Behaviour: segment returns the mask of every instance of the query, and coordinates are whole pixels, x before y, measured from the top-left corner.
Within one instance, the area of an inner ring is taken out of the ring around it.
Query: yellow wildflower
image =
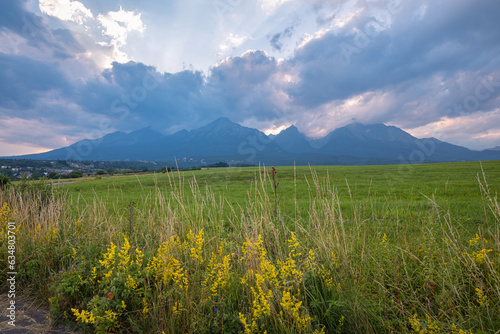
[[[479,264],[484,264],[486,259],[488,258],[488,256],[487,254],[493,250],[491,249],[482,249],[482,250],[475,252],[472,253],[472,257],[478,265]]]
[[[316,264],[315,259],[316,259],[315,254],[312,250],[309,250],[308,256],[308,260],[306,264],[306,268],[308,271],[313,270],[316,268]]]
[[[146,297],[143,297],[142,300],[143,308],[142,312],[145,316],[149,311],[149,310],[147,306],[147,302]]]
[[[202,283],[203,286],[207,286],[211,283],[210,292],[211,290],[211,295],[210,299],[217,296],[219,292],[225,288],[229,282],[230,278],[231,278],[230,273],[231,266],[230,261],[230,257],[234,254],[229,254],[222,257],[221,262],[217,262],[217,255],[212,252],[212,256],[208,266],[208,273],[206,279]]]
[[[92,283],[96,281],[95,280],[97,275],[96,267],[93,267],[91,274],[90,280]]]
[[[479,305],[479,306],[483,307],[484,306],[488,306],[488,304],[487,297],[484,295],[482,290],[478,288],[475,289],[477,297],[477,301]]]
[[[477,245],[479,243],[480,239],[479,235],[477,234],[475,235],[477,236],[469,241],[469,246]]]
[[[176,314],[180,313],[182,308],[183,308],[183,305],[181,301],[177,301],[179,302],[175,302],[173,306],[173,313]]]
[[[118,255],[120,260],[119,265],[120,267],[124,268],[128,267],[128,266],[130,262],[130,256],[129,251],[131,247],[129,242],[127,238],[125,236],[124,239],[124,244],[121,249]]]
[[[104,260],[99,260],[99,263],[106,268],[108,268],[113,264],[115,257],[116,250],[116,246],[112,241],[109,248],[107,248],[107,252],[103,254],[104,258]]]
[[[125,284],[125,286],[128,288],[133,290],[137,288],[137,284],[134,279],[129,273]]]
[[[71,310],[76,318],[77,323],[79,321],[83,323],[89,323],[94,324],[95,322],[95,318],[91,310],[89,313],[89,311],[83,310],[81,312],[77,309],[71,308]]]
[[[289,244],[288,247],[290,249],[290,253],[292,257],[297,257],[301,255],[301,253],[298,253],[297,250],[299,246],[299,244],[297,241],[295,234],[292,231],[291,233],[291,238],[287,240]]]
[[[195,236],[195,241],[194,239],[195,246],[190,249],[191,253],[191,257],[200,264],[203,263],[202,250],[204,241],[203,234],[203,230],[202,228],[197,236]],[[188,239],[192,240],[192,232],[191,229],[188,235]]]
[[[383,248],[386,248],[387,246],[387,236],[384,232],[384,235],[383,235],[381,243],[380,243]]]
[[[144,255],[142,251],[138,249],[135,249],[136,254],[136,258],[135,262],[138,266],[142,266],[143,260]]]

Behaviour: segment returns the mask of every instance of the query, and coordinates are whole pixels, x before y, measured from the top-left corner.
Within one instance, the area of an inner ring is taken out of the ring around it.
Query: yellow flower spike
[[[433,321],[431,317],[427,314],[426,313],[427,328],[427,332],[430,333],[440,333],[440,329],[436,321]]]
[[[115,257],[116,253],[116,246],[112,241],[109,248],[107,248],[107,252],[103,254],[104,258],[104,260],[99,260],[99,263],[106,268],[109,268],[114,262]]]
[[[106,310],[105,312],[105,316],[104,316],[111,325],[110,327],[113,328],[116,326],[117,316],[117,314],[110,310]]]
[[[134,279],[129,273],[125,284],[125,286],[128,288],[134,290],[137,288],[137,284]]]
[[[161,245],[158,250],[157,255],[150,261],[146,267],[146,271],[157,278],[162,280],[167,286],[172,282],[187,290],[188,286],[187,270],[183,268],[180,263],[171,253],[172,248],[178,246],[180,242],[173,237]]]
[[[183,305],[181,301],[177,301],[179,302],[175,302],[173,306],[173,312],[174,314],[178,314],[180,313],[182,308],[183,308]]]
[[[475,289],[477,297],[477,301],[479,305],[479,306],[483,307],[484,306],[488,306],[489,302],[487,301],[487,297],[484,295],[482,290],[478,288]]]
[[[339,326],[341,330],[344,324],[345,318],[345,317],[344,318],[343,314],[339,320]]]
[[[287,282],[289,286],[293,286],[298,284],[302,281],[303,273],[299,270],[298,270],[296,261],[292,258],[292,254],[289,254],[285,262],[278,260],[278,263],[281,281]]]
[[[246,241],[243,243],[242,248],[243,256],[242,260],[246,258],[250,258],[258,253],[257,246],[257,245],[253,243],[250,239],[246,238]],[[260,245],[261,242],[262,244],[262,239],[260,235],[259,235],[257,244]]]
[[[8,204],[6,202],[0,209],[0,223],[2,224],[10,221],[12,217],[11,216],[11,211]]]
[[[420,331],[420,323],[417,317],[417,314],[414,314],[414,316],[410,318],[409,319],[410,324],[412,329],[415,333],[419,333]]]
[[[232,253],[222,257],[221,262],[217,261],[217,254],[213,253],[207,268],[207,277],[202,283],[203,286],[208,287],[211,282],[210,290],[211,294],[210,299],[214,298],[218,295],[219,291],[223,290],[228,284],[231,277],[230,272],[231,268],[230,259],[234,254]],[[219,257],[223,255],[219,252]]]
[[[96,267],[93,267],[91,274],[90,281],[93,282],[95,281],[97,274]]]
[[[312,319],[308,314],[301,316],[299,311],[303,301],[297,300],[291,295],[290,291],[283,292],[282,300],[280,304],[287,313],[293,320],[298,326],[299,330],[303,330],[309,326]]]
[[[131,247],[129,242],[127,238],[124,235],[124,244],[121,249],[118,255],[120,260],[119,263],[119,267],[124,268],[128,267],[128,266],[130,263],[130,256],[129,251]]]
[[[244,327],[244,333],[246,334],[250,334],[252,333],[251,326],[250,324],[247,324],[247,321],[245,316],[241,313],[239,313],[239,320],[240,320]]]
[[[475,252],[472,253],[472,257],[477,264],[484,264],[486,259],[488,258],[488,255],[486,255],[490,252],[492,252],[492,249],[482,249],[481,251]]]
[[[89,311],[83,310],[81,312],[77,309],[71,308],[71,310],[76,318],[77,323],[79,321],[82,323],[86,323],[95,324],[95,318],[91,310],[89,313]]]
[[[142,251],[138,249],[135,249],[136,255],[135,262],[138,266],[142,266],[143,262],[143,259],[144,255]]]
[[[383,238],[382,236],[382,240],[380,244],[383,248],[386,248],[387,246],[387,236],[384,232]]]
[[[474,332],[470,331],[461,329],[457,329],[455,324],[453,322],[452,327],[452,333],[457,334],[471,334]]]
[[[142,300],[143,308],[142,312],[145,316],[149,311],[149,310],[147,306],[147,302],[146,297],[143,297]]]
[[[322,330],[317,330],[317,329],[312,333],[314,334],[324,334],[325,332],[325,326],[324,326],[320,329]]]
[[[195,238],[194,242],[195,246],[190,249],[191,255],[192,258],[200,264],[203,263],[202,250],[204,241],[203,234],[203,229],[201,229],[198,235],[195,236]],[[192,233],[190,229],[191,238],[188,233],[188,238],[191,242],[192,238]]]
[[[469,241],[469,246],[477,245],[479,242],[480,238],[478,234],[475,235],[477,236]]]
[[[257,289],[250,287],[253,295],[253,319],[263,318],[261,317],[269,316],[271,311],[269,302],[268,298],[271,299],[272,297],[272,293],[270,290],[267,295],[264,293],[263,286],[265,285],[265,281],[263,276],[259,274],[255,274],[256,278],[256,285]]]
[[[262,244],[263,244],[263,240],[261,235],[259,233],[258,238],[258,240],[256,244],[255,245],[257,248],[261,259],[264,259],[266,256],[266,251]]]
[[[315,254],[313,250],[309,250],[308,255],[308,260],[306,264],[306,269],[309,271],[316,269],[316,259]]]
[[[112,274],[112,270],[109,270],[108,272],[104,274],[105,279],[106,278],[110,278],[110,277]]]
[[[123,299],[121,303],[121,307],[124,311],[125,310],[127,306],[126,305],[125,301]]]
[[[324,266],[325,265],[321,265],[320,270],[320,274],[323,279],[328,290],[332,290],[334,287],[333,276],[330,269],[326,270]]]
[[[291,238],[287,240],[289,244],[288,247],[290,250],[290,252],[291,256],[296,257],[300,256],[301,254],[302,253],[298,253],[297,250],[299,246],[299,244],[294,233],[292,231],[291,233]]]

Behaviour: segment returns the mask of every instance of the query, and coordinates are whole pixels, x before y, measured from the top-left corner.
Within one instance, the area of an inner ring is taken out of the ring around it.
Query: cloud
[[[60,124],[55,124],[49,119],[42,119],[38,118],[34,119],[26,119],[15,117],[0,117],[0,142],[7,142],[14,146],[18,146],[31,147],[31,151],[37,146],[43,150],[49,148],[57,148],[61,145],[70,145],[77,140],[78,136],[71,136],[70,133],[75,130],[75,126],[68,126]],[[30,139],[32,143],[27,142],[25,137],[27,132],[30,134]],[[18,152],[13,152],[14,155],[21,154]],[[7,154],[3,152],[0,154],[4,155]]]
[[[0,107],[18,110],[18,114],[29,108],[33,107],[40,96],[47,94],[51,91],[56,90],[61,90],[68,94],[67,89],[70,87],[64,75],[57,67],[57,66],[34,60],[30,58],[13,55],[0,54]]]
[[[295,105],[310,110],[318,110],[325,106],[338,110],[343,101],[366,93],[392,97],[391,104],[374,105],[371,114],[355,108],[348,113],[364,122],[377,120],[381,122],[396,121],[402,125],[422,125],[439,119],[444,111],[444,107],[455,99],[463,100],[468,92],[454,87],[457,77],[461,74],[468,79],[473,87],[479,83],[482,75],[498,71],[500,48],[493,40],[500,40],[500,25],[493,14],[500,9],[500,4],[490,1],[479,4],[474,2],[462,1],[458,3],[446,2],[429,4],[425,13],[416,17],[414,13],[422,13],[422,3],[407,3],[392,14],[387,8],[380,7],[355,18],[337,32],[332,31],[310,40],[302,47],[298,49],[293,57],[285,62],[291,72],[299,79],[285,90]],[[349,119],[345,112],[340,111],[330,120]],[[386,19],[376,19],[375,13],[385,13]],[[372,31],[370,27],[378,27],[379,31]],[[478,25],[477,17],[483,18]],[[481,107],[488,107],[486,102]],[[444,18],[442,12],[448,13]]]
[[[291,26],[280,32],[275,34],[271,37],[270,42],[271,46],[277,51],[281,51],[281,50],[283,46],[283,39],[290,38],[293,34],[293,26]]]
[[[287,2],[291,1],[293,0],[260,0],[262,10],[268,15],[270,15],[274,13],[280,6]]]
[[[127,44],[127,39],[130,33],[135,32],[143,33],[146,28],[141,19],[141,13],[137,14],[132,11],[126,11],[120,6],[120,10],[116,12],[111,11],[106,14],[100,14],[97,19],[104,29],[101,34],[110,38],[108,45],[113,48],[113,54],[112,61],[127,62],[130,58],[121,48]],[[104,42],[100,44],[106,45]]]
[[[0,142],[26,146],[36,141],[43,148],[57,148],[77,140],[118,130],[129,131],[148,126],[165,133],[199,127],[221,116],[260,129],[275,129],[293,124],[310,136],[321,136],[355,119],[365,123],[383,122],[402,127],[415,135],[437,138],[477,148],[498,145],[500,89],[500,24],[496,18],[500,5],[493,0],[478,3],[466,0],[433,2],[419,1],[401,3],[400,7],[389,7],[385,1],[343,1],[336,6],[317,2],[311,11],[315,16],[298,24],[289,18],[261,36],[269,52],[257,48],[226,58],[212,66],[207,73],[192,69],[169,73],[160,72],[157,67],[134,61],[124,52],[132,34],[144,33],[146,28],[139,13],[122,9],[89,17],[76,1],[46,0],[39,3],[51,17],[40,18],[28,10],[24,1],[5,0],[0,11]],[[215,43],[214,50],[236,52],[249,45],[259,46],[254,36],[230,30]],[[318,28],[282,60],[272,56],[298,39],[303,24]],[[255,3],[274,9],[284,4],[283,0]],[[75,24],[81,19],[90,27],[90,32]],[[63,20],[56,29],[48,25],[55,20]]]
[[[70,23],[69,29],[71,29],[73,38],[78,38],[78,43],[83,44],[94,60],[94,64],[100,67],[109,68],[114,61],[127,62],[132,58],[122,49],[127,43],[128,36],[134,32],[138,32],[142,34],[146,28],[141,19],[141,14],[133,11],[127,11],[120,7],[119,11],[112,11],[94,16],[91,11],[78,1],[64,0],[40,0],[39,7],[41,12],[51,17]]]
[[[230,33],[229,33],[225,39],[220,45],[219,47],[220,51],[220,54],[225,54],[227,51],[236,49],[237,48],[243,44],[243,43],[249,38],[245,36],[241,37],[236,34]]]
[[[436,122],[432,122],[422,126],[414,128],[406,129],[411,134],[418,137],[434,137],[438,139],[469,147],[472,149],[479,149],[492,148],[499,145],[500,135],[500,108],[490,112],[479,112],[473,115],[468,115],[458,118],[443,118]]]
[[[141,13],[137,14],[132,11],[125,11],[120,6],[120,10],[116,12],[111,11],[104,15],[100,14],[97,19],[104,28],[103,34],[111,38],[112,39],[112,43],[118,46],[122,46],[126,44],[127,37],[129,33],[135,31],[143,33],[146,28],[141,19]]]
[[[79,24],[83,24],[86,20],[93,17],[93,13],[80,2],[68,0],[39,0],[39,7],[41,12],[65,21],[72,21]]]

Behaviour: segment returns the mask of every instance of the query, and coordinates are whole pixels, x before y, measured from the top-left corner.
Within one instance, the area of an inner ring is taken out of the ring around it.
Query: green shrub
[[[0,174],[0,189],[4,189],[8,187],[11,183],[11,179],[7,176],[2,174]]]

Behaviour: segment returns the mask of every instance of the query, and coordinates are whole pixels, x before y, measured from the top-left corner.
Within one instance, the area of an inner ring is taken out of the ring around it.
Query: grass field
[[[321,333],[494,333],[500,330],[500,210],[496,197],[500,184],[500,161],[396,166],[278,167],[276,175],[271,167],[213,169],[188,172],[79,180],[75,183],[56,186],[29,184],[0,190],[2,232],[0,237],[1,257],[6,269],[9,252],[8,220],[15,223],[17,288],[50,303],[54,321],[71,323],[86,332],[155,333]],[[2,271],[2,285],[6,281],[7,269]]]
[[[426,197],[434,196],[438,204],[448,209],[461,219],[483,219],[482,197],[476,177],[481,173],[481,164],[478,162],[407,165],[378,166],[278,167],[279,195],[281,208],[285,215],[296,217],[298,213],[307,214],[310,198],[316,194],[313,176],[321,186],[336,190],[341,200],[341,208],[352,214],[353,207],[363,206],[377,217],[393,216],[396,207],[401,209],[400,215],[409,215],[432,209],[432,204]],[[80,205],[87,205],[97,197],[109,207],[124,209],[132,200],[139,205],[155,199],[157,195],[168,196],[177,191],[180,182],[185,200],[193,200],[192,183],[203,197],[207,191],[217,196],[224,196],[226,204],[223,208],[229,212],[229,206],[244,208],[256,186],[256,181],[262,181],[259,168],[224,168],[178,173],[131,176],[122,176],[99,179],[87,179],[81,182],[61,186],[69,192],[69,198]],[[500,178],[500,162],[482,162],[483,170],[491,184],[493,192],[498,191]],[[271,169],[262,167],[260,172]]]

